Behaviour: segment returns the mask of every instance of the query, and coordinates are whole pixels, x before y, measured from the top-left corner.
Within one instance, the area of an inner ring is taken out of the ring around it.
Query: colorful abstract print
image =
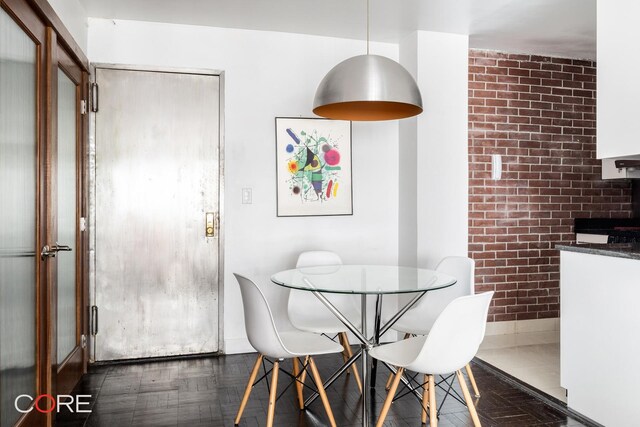
[[[301,130],[297,132],[288,127],[286,131],[292,141],[284,147],[289,156],[286,165],[290,176],[287,182],[292,195],[301,197],[302,202],[322,202],[339,196],[339,183],[341,167],[340,163],[341,157],[337,141],[331,139],[330,135],[321,136],[316,129],[311,133]]]

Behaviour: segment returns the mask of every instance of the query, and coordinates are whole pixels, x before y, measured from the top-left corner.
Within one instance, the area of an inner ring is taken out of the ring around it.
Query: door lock
[[[48,258],[51,258],[56,256],[57,252],[62,251],[72,251],[72,247],[65,245],[60,245],[57,243],[54,245],[46,245],[42,248],[41,255],[41,259],[44,260]]]
[[[206,237],[215,237],[216,222],[215,217],[215,213],[211,212],[207,212],[205,216],[205,233]]]

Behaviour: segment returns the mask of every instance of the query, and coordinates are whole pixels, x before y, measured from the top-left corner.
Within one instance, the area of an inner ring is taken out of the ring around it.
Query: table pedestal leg
[[[362,397],[363,401],[362,414],[362,425],[365,427],[369,427],[369,404],[370,382],[369,359],[369,349],[367,344],[362,344],[362,374],[363,390]],[[361,321],[362,333],[365,337],[367,334],[367,302],[366,293],[361,296]]]
[[[362,381],[363,387],[362,426],[370,427],[371,414],[372,410],[371,405],[372,400],[375,395],[375,370],[372,366],[372,360],[369,355],[369,351],[375,345],[379,344],[380,338],[396,321],[420,299],[426,292],[420,292],[383,326],[381,322],[382,294],[377,294],[376,305],[376,310],[374,322],[374,334],[371,339],[367,339],[367,294],[361,294],[361,322],[362,326],[360,330],[343,315],[321,292],[316,290],[312,283],[305,277],[304,281],[312,292],[361,342],[361,350],[350,358],[343,367],[336,372],[325,384],[325,388],[332,384],[338,377],[356,361],[357,357],[362,357]],[[304,402],[305,408],[318,397],[318,393],[314,393]],[[422,395],[414,389],[413,394],[421,400]],[[402,376],[401,380],[408,385],[407,379]],[[388,365],[386,366],[395,372],[394,368]],[[363,283],[367,279],[363,277]]]
[[[362,424],[365,427],[369,427],[369,411],[371,391],[370,386],[370,359],[368,349],[363,345],[362,357],[362,374],[363,390],[362,397],[363,399],[362,416],[363,421]]]
[[[382,294],[378,294],[376,297],[376,302],[374,323],[374,327],[373,344],[377,346],[380,342],[381,317],[382,303]],[[371,362],[371,375],[370,384],[372,389],[375,388],[376,383],[377,369],[377,360],[373,359]],[[372,392],[373,395],[373,389]]]

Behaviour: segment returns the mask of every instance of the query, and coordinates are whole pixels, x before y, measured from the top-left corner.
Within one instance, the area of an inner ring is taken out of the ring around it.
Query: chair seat
[[[406,367],[413,363],[422,349],[426,340],[426,336],[420,336],[388,344],[381,345],[374,348],[370,351],[370,355],[374,358],[398,367]]]
[[[304,331],[316,333],[335,334],[348,331],[346,327],[337,317],[327,310],[321,310],[323,311],[309,312],[304,314],[304,316],[292,314],[291,320],[295,327]],[[358,320],[360,316],[355,309],[351,310],[346,310],[342,309],[340,310],[358,329],[362,323]]]
[[[404,314],[391,328],[399,332],[420,335],[428,335],[429,332],[436,318],[429,320],[425,319],[424,313],[420,313],[420,309],[411,309]]]
[[[285,331],[280,333],[280,338],[284,346],[292,356],[298,356],[317,355],[339,353],[343,351],[343,346],[321,335],[302,331]]]

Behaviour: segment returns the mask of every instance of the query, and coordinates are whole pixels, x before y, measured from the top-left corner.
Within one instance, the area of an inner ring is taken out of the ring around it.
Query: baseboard
[[[228,355],[235,354],[253,353],[257,351],[252,347],[247,338],[224,339],[224,348],[223,353]],[[392,330],[387,332],[381,342],[396,342],[399,338],[399,334]],[[358,339],[349,332],[348,333],[351,346],[359,344]]]
[[[159,356],[136,358],[119,359],[102,361],[90,361],[90,365],[95,366],[104,366],[126,364],[141,364],[157,362],[162,362],[174,360],[185,360],[207,358],[220,356],[224,353],[218,352],[210,352],[208,353],[200,353],[180,355]]]
[[[560,318],[546,318],[544,319],[535,319],[495,322],[487,322],[486,331],[485,335],[500,335],[521,333],[530,332],[538,332],[559,331],[560,327]]]
[[[235,338],[231,339],[224,339],[224,354],[233,354],[254,353],[256,350],[252,347],[247,338]]]
[[[536,319],[515,321],[493,322],[487,323],[485,335],[499,335],[531,332],[558,331],[560,326],[559,318],[552,318],[550,319]],[[224,354],[233,354],[252,353],[256,351],[250,344],[247,338],[231,338],[224,340]],[[395,331],[389,331],[383,338],[382,342],[392,342],[398,339],[398,336],[394,337]],[[359,341],[350,334],[350,343],[355,344]]]

